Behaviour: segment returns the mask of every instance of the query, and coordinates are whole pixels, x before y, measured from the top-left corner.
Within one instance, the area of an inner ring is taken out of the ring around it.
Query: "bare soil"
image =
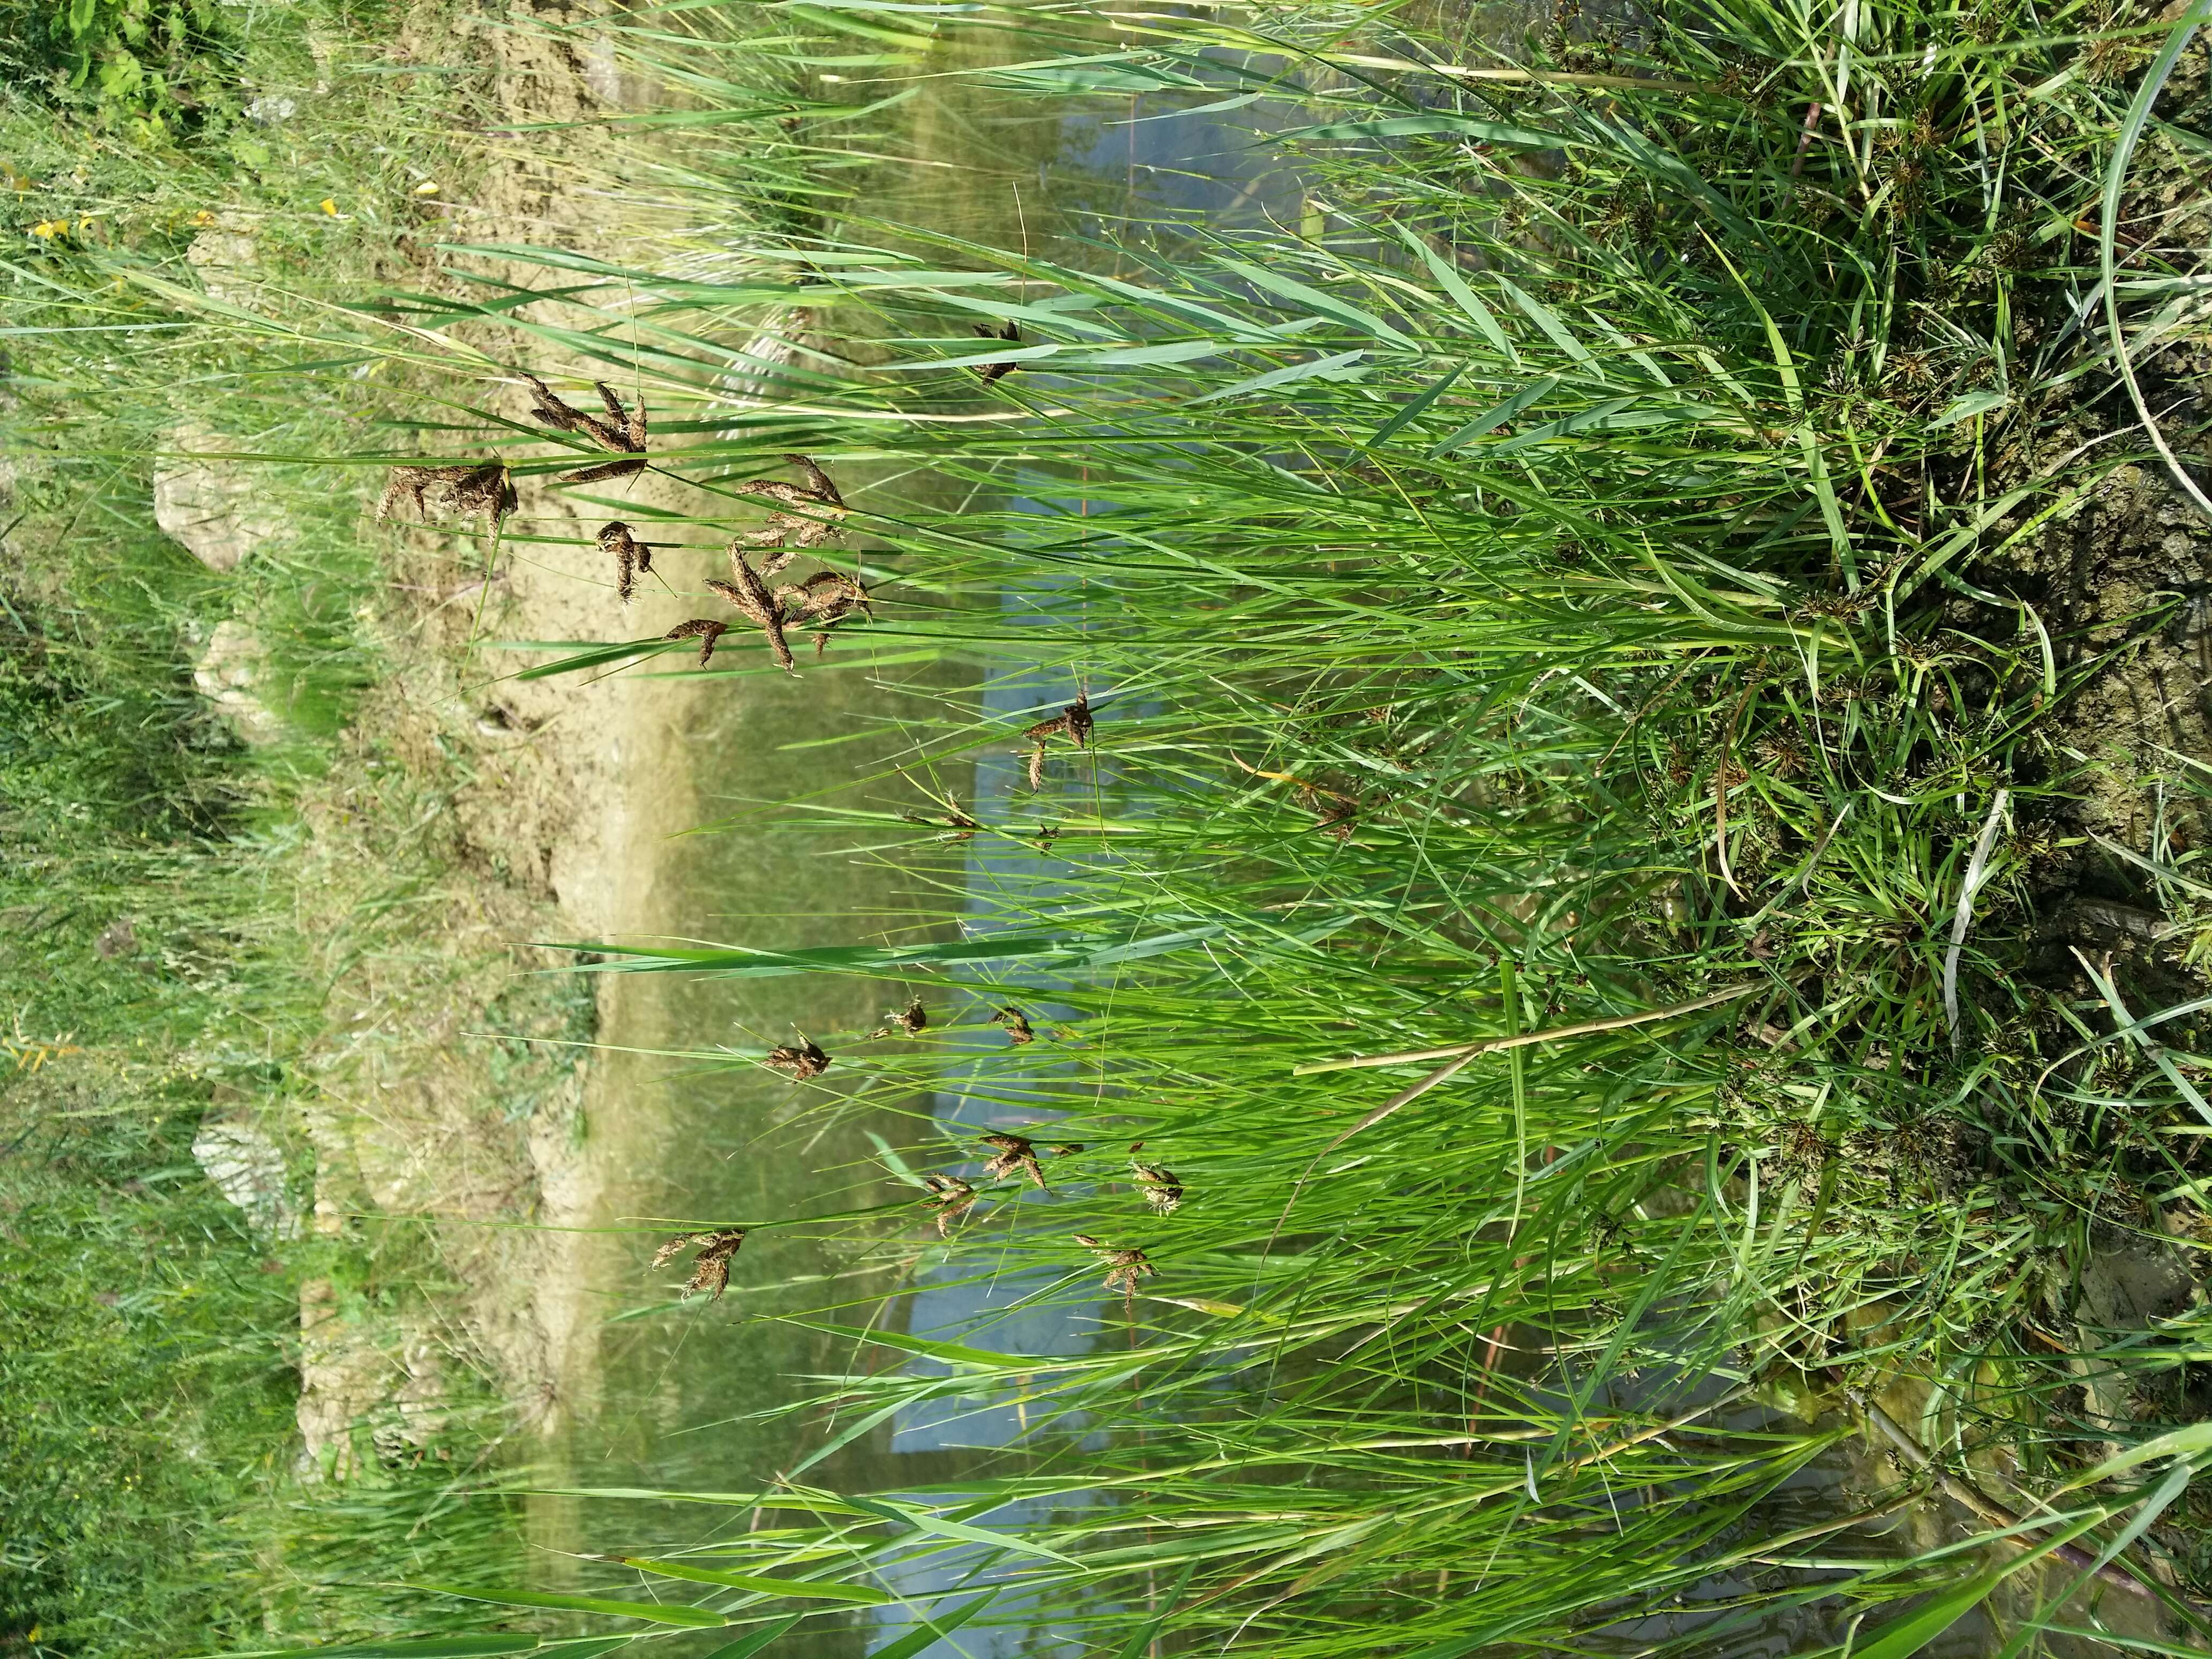
[[[455,1363],[484,1366],[528,1427],[551,1431],[593,1349],[580,1335],[578,1256],[598,1186],[589,1127],[603,1104],[586,1042],[617,1019],[623,979],[576,980],[570,942],[601,941],[669,911],[659,850],[702,817],[683,752],[706,689],[634,672],[528,683],[510,677],[537,659],[489,647],[497,640],[617,641],[665,632],[696,609],[648,580],[625,611],[595,537],[605,514],[526,483],[488,583],[478,538],[363,523],[383,543],[389,583],[368,623],[388,667],[344,734],[329,784],[311,799],[298,923],[331,988],[326,1035],[309,1060],[319,1092],[306,1127],[315,1152],[314,1227],[335,1233],[374,1217],[414,1216],[430,1222],[449,1294],[436,1336]],[[601,55],[531,32],[536,19],[573,22],[588,11],[518,3],[498,11],[423,5],[394,47],[402,60],[484,63],[501,118],[513,125],[582,118],[645,95]],[[367,1419],[421,1391],[422,1333],[343,1305],[317,1280],[302,1291],[303,1361],[299,1421],[309,1462],[343,1468]],[[477,183],[448,208],[453,240],[610,252],[573,183],[615,159],[591,133],[493,137]],[[519,379],[504,398],[511,416],[527,416],[528,389]],[[560,364],[515,356],[517,366],[557,375]],[[410,283],[440,281],[427,254]],[[650,476],[632,482],[641,503],[653,499]]]

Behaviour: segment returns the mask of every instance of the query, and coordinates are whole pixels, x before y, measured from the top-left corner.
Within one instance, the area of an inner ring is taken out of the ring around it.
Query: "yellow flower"
[[[337,216],[338,211],[334,198],[325,198],[319,204],[322,211],[326,215],[331,216]]]
[[[50,239],[67,232],[70,222],[64,218],[43,222],[31,226],[29,234],[42,239]]]

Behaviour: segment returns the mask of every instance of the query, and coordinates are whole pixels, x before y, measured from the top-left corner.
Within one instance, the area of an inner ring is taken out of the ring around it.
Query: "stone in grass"
[[[179,426],[166,435],[154,475],[152,503],[159,528],[213,571],[227,574],[280,532],[282,520],[262,502],[252,471],[246,465],[216,459],[245,446],[196,426]]]
[[[283,721],[262,700],[257,690],[267,672],[266,657],[258,638],[248,625],[232,618],[217,625],[194,670],[194,684],[213,708],[246,744],[258,746],[276,742],[283,733]]]
[[[276,1240],[296,1240],[304,1235],[303,1216],[291,1197],[284,1154],[273,1138],[258,1125],[240,1118],[210,1116],[202,1122],[192,1143],[193,1158],[221,1194],[240,1211],[256,1233]]]

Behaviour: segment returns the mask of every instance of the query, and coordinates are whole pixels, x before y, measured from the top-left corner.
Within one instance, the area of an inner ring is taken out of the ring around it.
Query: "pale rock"
[[[194,683],[200,692],[245,742],[257,745],[274,742],[283,735],[283,720],[258,696],[256,689],[266,672],[266,658],[257,635],[246,624],[232,618],[218,625],[194,669]]]
[[[223,1197],[242,1212],[257,1234],[276,1240],[295,1240],[303,1236],[302,1217],[289,1190],[285,1157],[274,1139],[258,1125],[239,1120],[211,1118],[202,1124],[191,1147],[195,1159]]]
[[[153,476],[153,506],[157,526],[211,569],[226,574],[282,530],[282,517],[259,501],[253,476],[247,465],[214,458],[240,447],[239,443],[197,427],[183,425],[168,434]]]

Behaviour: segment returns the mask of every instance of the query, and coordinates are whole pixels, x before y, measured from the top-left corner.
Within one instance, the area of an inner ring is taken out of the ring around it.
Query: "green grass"
[[[202,1172],[191,1146],[204,1118],[241,1119],[269,1133],[297,1202],[313,1184],[300,1110],[326,1085],[309,1067],[331,988],[301,890],[307,836],[300,811],[331,769],[333,740],[386,666],[358,612],[385,580],[356,503],[297,469],[260,477],[258,508],[274,532],[233,573],[210,573],[154,523],[152,479],[180,422],[279,450],[325,452],[360,414],[361,387],[280,384],[261,360],[168,307],[116,293],[99,262],[125,255],[191,280],[194,238],[251,234],[260,282],[358,283],[398,257],[423,218],[415,185],[434,167],[456,185],[457,76],[374,74],[380,14],[323,6],[220,15],[225,42],[198,62],[192,117],[12,76],[0,100],[10,246],[0,265],[9,332],[0,425],[9,486],[0,503],[8,558],[0,586],[0,1651],[56,1655],[174,1654],[246,1641],[369,1635],[393,1623],[394,1580],[511,1572],[520,1520],[477,1456],[509,1425],[485,1381],[456,1366],[441,1443],[418,1468],[376,1458],[341,1490],[295,1471],[301,1285],[321,1279],[347,1321],[372,1333],[453,1292],[419,1226],[359,1227],[339,1237],[276,1238],[254,1231]],[[272,742],[247,746],[194,686],[194,665],[218,627],[250,618],[268,654],[256,691],[273,712]],[[264,123],[242,113],[256,90],[288,96],[292,112]]]
[[[1015,1203],[1017,1173],[937,1251],[920,1213],[751,1219],[823,1229],[976,1277],[1028,1267],[1102,1338],[1073,1358],[920,1342],[848,1308],[887,1363],[830,1387],[847,1435],[927,1397],[1023,1401],[1029,1438],[891,1507],[805,1484],[723,1498],[730,1528],[631,1578],[667,1624],[851,1615],[690,1571],[897,1586],[938,1570],[933,1618],[1042,1621],[1091,1652],[1683,1653],[1830,1652],[2111,1650],[2161,1619],[2180,1652],[2203,1640],[2202,1300],[2148,1324],[2108,1318],[2084,1280],[2201,1224],[2197,880],[2202,763],[2111,719],[2111,690],[2183,612],[2154,583],[2117,625],[2087,619],[2052,550],[2159,472],[2090,295],[2109,260],[2147,403],[2188,449],[2184,360],[2148,337],[2201,275],[2202,51],[2154,106],[2142,68],[2178,28],[2106,14],[1936,10],[1904,1],[1824,18],[1766,3],[1660,12],[1629,36],[1559,23],[1497,58],[1477,40],[1362,38],[1342,19],[1127,21],[1118,47],[988,12],[968,27],[1021,28],[999,83],[1084,100],[1132,83],[1279,95],[1313,184],[1297,228],[1060,260],[847,216],[820,241],[784,227],[811,280],[545,258],[576,287],[507,324],[647,393],[659,467],[696,486],[697,510],[659,528],[702,555],[757,519],[731,491],[788,451],[924,471],[969,491],[960,514],[872,504],[854,522],[880,620],[827,659],[883,674],[949,657],[1090,688],[1096,749],[1053,748],[1044,789],[974,838],[1031,848],[1048,827],[1056,863],[989,895],[1023,947],[996,980],[945,951],[970,844],[901,817],[934,811],[889,776],[876,814],[809,809],[943,884],[913,944],[845,955],[675,951],[610,965],[697,973],[836,967],[921,983],[941,1030],[988,1029],[967,997],[1033,1008],[1034,1048],[825,1043],[876,1105],[944,1083],[1084,1152],[1047,1162],[1059,1201]],[[1844,1499],[1798,1480],[1880,1412],[2021,1524],[2034,1549],[1886,1529],[1937,1477],[1868,1462]],[[770,307],[829,299],[848,338],[896,343],[896,362],[865,379],[793,370],[771,403],[732,410],[713,390]],[[631,49],[682,61],[691,97],[766,122],[739,27],[635,17]],[[1057,706],[1010,719],[952,698],[908,771],[951,781]],[[1018,322],[1035,356],[986,395],[963,368],[975,322]],[[538,436],[486,417],[438,449],[552,471]],[[903,1164],[975,1173],[921,1117]],[[1172,1214],[1145,1202],[1124,1146],[1185,1188]],[[1123,1296],[1079,1232],[1155,1269]],[[2106,187],[2132,100],[2153,116],[2129,173]],[[843,24],[894,55],[929,44],[867,15]],[[644,641],[572,657],[576,668],[682,648]],[[2084,901],[2179,925],[2160,943]],[[732,634],[714,672],[770,672]],[[974,1530],[1019,1499],[1019,1534]]]

